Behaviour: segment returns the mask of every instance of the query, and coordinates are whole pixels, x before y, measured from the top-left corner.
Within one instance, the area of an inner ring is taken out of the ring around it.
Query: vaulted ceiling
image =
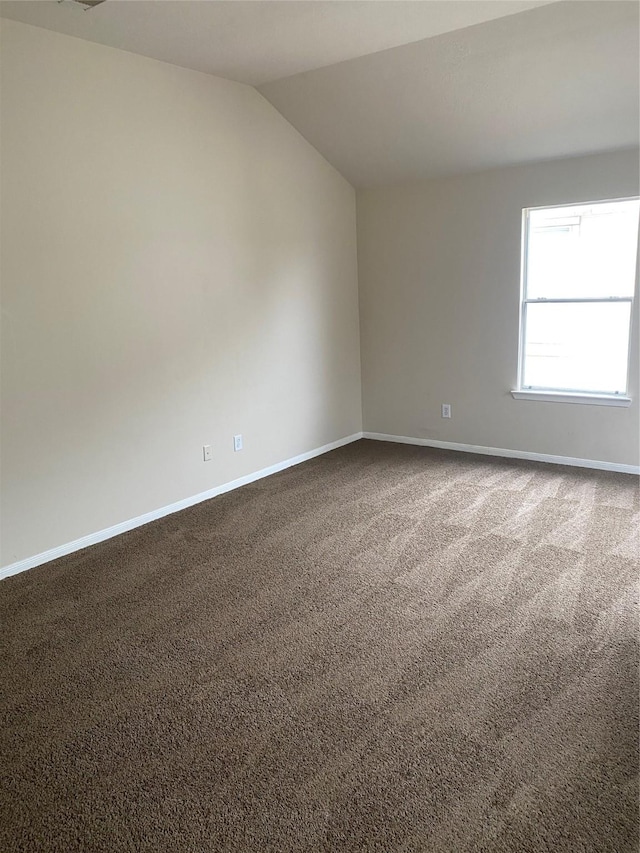
[[[514,163],[639,145],[639,4],[633,0],[570,0],[566,2],[522,2],[515,0],[379,0],[375,2],[320,0],[160,0],[153,2],[108,1],[87,12],[74,3],[52,0],[1,0],[0,12],[4,16],[255,86],[355,186],[366,187],[414,180]]]
[[[635,2],[570,1],[545,6],[260,86],[260,90],[305,137],[357,187],[377,186],[538,160],[564,157],[638,145],[640,122],[639,4]]]
[[[264,83],[522,11],[545,3],[496,0],[376,0],[372,3],[355,0],[188,0],[110,0],[87,12],[74,3],[55,0],[1,0],[0,9],[3,16],[204,72],[253,85]]]

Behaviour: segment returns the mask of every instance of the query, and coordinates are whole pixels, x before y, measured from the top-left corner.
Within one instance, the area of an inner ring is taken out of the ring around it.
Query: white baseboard
[[[6,566],[0,569],[0,579],[19,573],[116,536],[168,515],[271,475],[363,438],[374,440],[460,451],[477,454],[511,458],[640,475],[640,466],[536,453],[532,452],[481,446],[371,432],[359,432],[338,440],[203,492],[64,544]]]
[[[640,475],[640,466],[561,456],[544,454],[526,451],[480,446],[435,440],[369,432],[364,431],[363,437],[367,439],[453,450],[484,455],[520,459],[564,465]]]
[[[361,439],[364,435],[359,432],[247,475],[200,493],[83,537],[14,563],[0,569],[0,579],[16,574],[116,536],[168,515],[256,481]]]

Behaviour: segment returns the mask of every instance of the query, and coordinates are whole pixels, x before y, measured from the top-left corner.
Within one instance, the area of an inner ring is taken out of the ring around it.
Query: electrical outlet
[[[212,459],[212,449],[211,445],[204,445],[203,448],[203,461],[211,461]]]
[[[451,410],[451,405],[446,403],[441,405],[441,417],[444,418],[449,419],[452,417]]]
[[[243,439],[241,434],[233,436],[234,446],[234,451],[237,452],[241,451],[243,448]]]

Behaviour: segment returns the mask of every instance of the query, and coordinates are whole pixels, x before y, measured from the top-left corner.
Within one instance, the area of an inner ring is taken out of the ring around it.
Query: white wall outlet
[[[233,436],[234,447],[234,451],[237,452],[241,451],[243,448],[243,439],[241,434]]]
[[[441,405],[441,417],[444,418],[450,419],[452,417],[451,410],[451,405],[446,403]]]
[[[203,461],[211,461],[212,459],[212,449],[211,445],[204,445],[203,448]]]

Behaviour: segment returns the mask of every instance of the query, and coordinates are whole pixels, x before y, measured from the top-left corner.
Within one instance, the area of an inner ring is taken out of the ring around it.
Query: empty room
[[[0,0],[1,248],[0,851],[8,853],[635,853],[639,848],[640,321],[638,291],[640,187],[640,2],[629,0]]]

